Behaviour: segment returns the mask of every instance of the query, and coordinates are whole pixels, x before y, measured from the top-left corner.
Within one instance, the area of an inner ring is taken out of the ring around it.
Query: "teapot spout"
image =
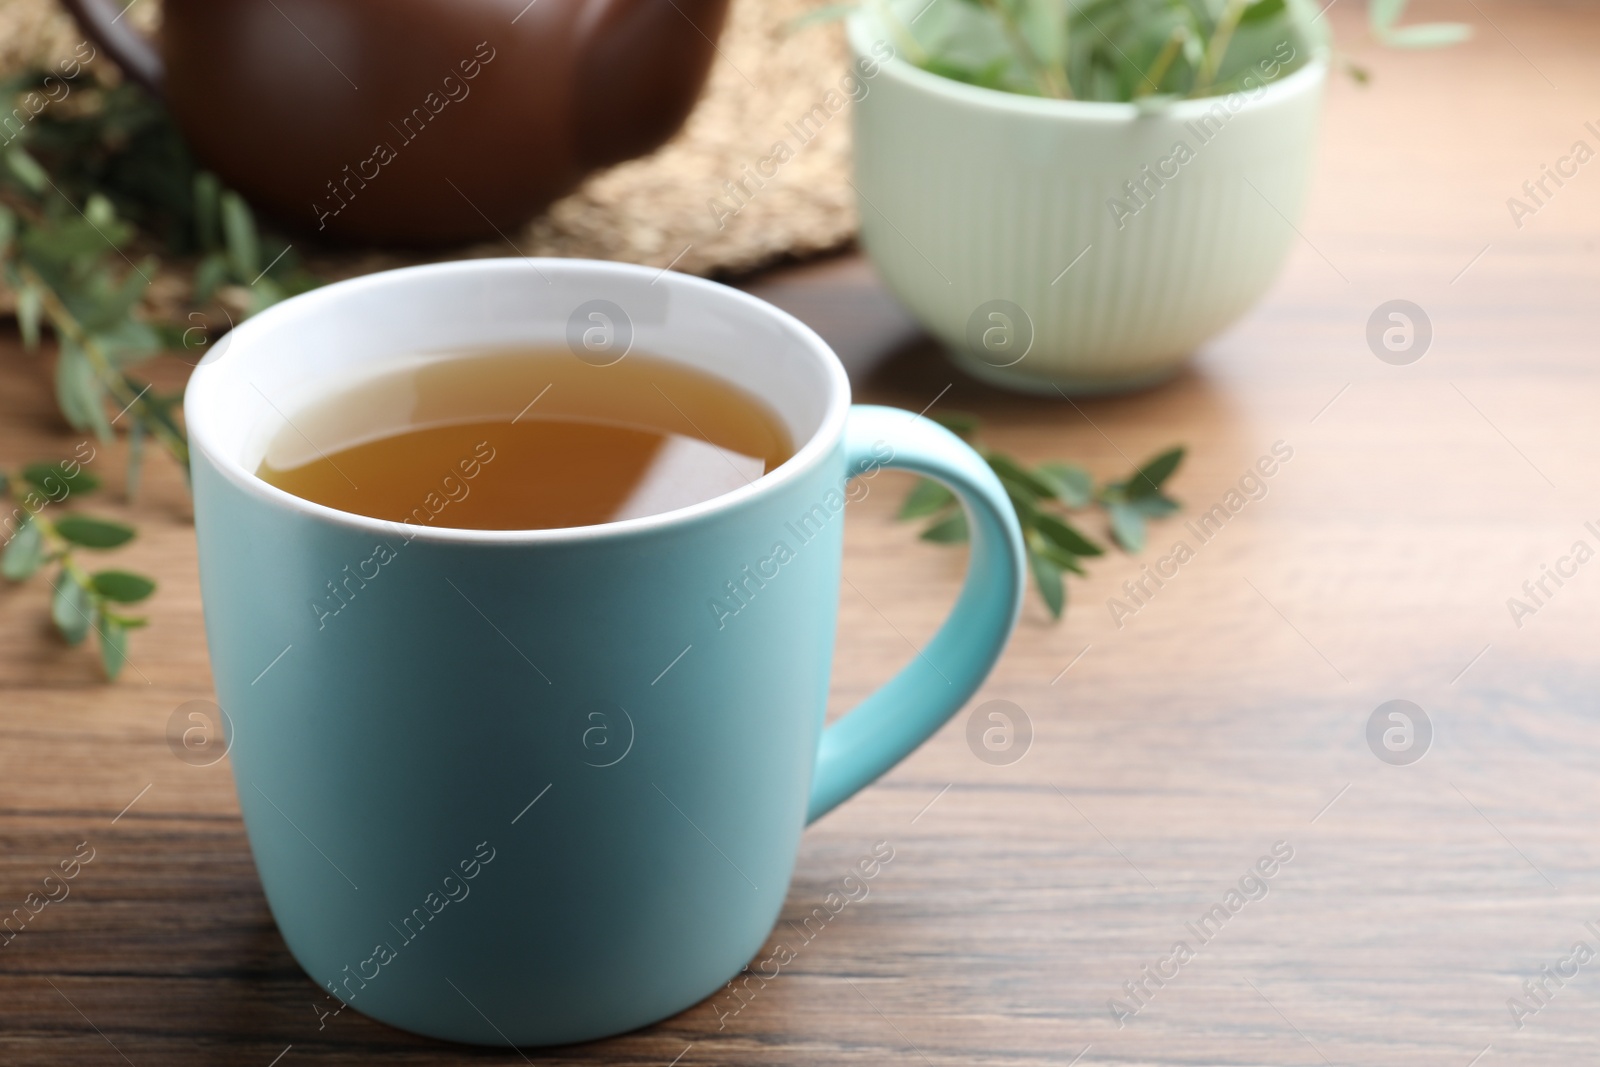
[[[600,167],[645,154],[667,141],[685,120],[700,95],[717,50],[715,42],[724,25],[728,0],[592,0],[580,17],[573,133],[575,153],[589,167]]]

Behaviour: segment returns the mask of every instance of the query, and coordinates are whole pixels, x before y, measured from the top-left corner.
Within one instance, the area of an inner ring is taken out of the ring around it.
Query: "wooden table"
[[[1331,86],[1318,182],[1293,260],[1268,298],[1170,385],[1142,395],[1072,404],[998,394],[952,372],[854,256],[757,278],[750,285],[818,325],[854,367],[861,399],[982,414],[987,442],[1029,459],[1072,457],[1107,475],[1173,441],[1192,449],[1175,485],[1186,514],[1159,527],[1145,556],[1101,560],[1057,626],[1031,600],[1008,654],[975,702],[1011,700],[1031,723],[1032,745],[1011,764],[982,762],[968,746],[965,712],[897,770],[807,833],[784,917],[806,916],[875,841],[893,845],[894,861],[736,1015],[706,1003],[638,1034],[556,1052],[464,1049],[415,1038],[350,1012],[318,1022],[324,1000],[283,948],[257,884],[226,763],[198,769],[173,758],[165,737],[174,707],[210,694],[187,499],[175,469],[158,460],[136,507],[108,493],[98,509],[136,519],[143,536],[121,556],[163,582],[122,680],[103,685],[91,655],[52,638],[40,582],[0,593],[0,900],[9,910],[85,840],[96,858],[0,955],[0,1062],[7,1065],[444,1063],[811,1064],[1562,1064],[1596,1059],[1600,958],[1534,1002],[1521,981],[1564,963],[1579,940],[1600,952],[1600,722],[1594,628],[1600,620],[1600,564],[1584,567],[1518,621],[1506,604],[1581,539],[1600,548],[1585,522],[1600,519],[1600,360],[1596,360],[1600,163],[1590,163],[1519,229],[1504,203],[1579,138],[1600,145],[1582,121],[1600,118],[1600,13],[1587,6],[1473,0],[1416,12],[1472,21],[1478,37],[1455,52],[1394,55],[1355,45],[1375,84]],[[962,553],[922,543],[892,517],[905,482],[885,479],[850,514],[833,710],[848,708],[928,638],[954,596]],[[1253,499],[1120,628],[1106,603],[1184,531],[1278,441],[1294,451]],[[44,362],[0,340],[0,462],[70,453],[77,441],[54,418]],[[1393,297],[1416,301],[1432,319],[1432,349],[1410,367],[1380,363],[1363,340],[1372,309]],[[1369,717],[1391,698],[1423,707],[1435,734],[1425,759],[1406,767],[1382,763],[1365,740]],[[1277,843],[1293,854],[1206,944],[1190,929]],[[1358,41],[1360,11],[1347,2],[1332,13],[1346,43]],[[1131,996],[1147,967],[1176,976]],[[94,465],[118,482],[116,448]],[[1507,998],[1531,1009],[1516,1028]]]

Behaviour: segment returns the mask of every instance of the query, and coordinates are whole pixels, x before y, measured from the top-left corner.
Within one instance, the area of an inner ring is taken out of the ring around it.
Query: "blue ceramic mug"
[[[591,260],[511,259],[448,263],[375,274],[298,296],[245,323],[195,371],[186,398],[206,628],[218,699],[229,717],[232,764],[251,849],[276,923],[295,958],[334,997],[383,1022],[435,1037],[484,1044],[557,1044],[615,1034],[668,1016],[715,992],[760,949],[782,907],[803,827],[894,766],[965,704],[997,660],[1018,614],[1025,576],[1021,535],[1002,486],[972,449],[926,418],[884,407],[851,407],[848,380],[828,345],[798,320],[746,293],[689,276]],[[503,532],[398,524],[342,512],[289,495],[254,476],[269,444],[309,402],[421,352],[438,358],[504,344],[567,344],[589,357],[639,350],[699,367],[759,397],[781,416],[799,447],[790,460],[738,490],[677,511],[591,527]],[[963,501],[973,537],[968,575],[950,619],[897,676],[840,721],[823,729],[838,606],[844,508],[882,467],[901,467],[944,481]]]

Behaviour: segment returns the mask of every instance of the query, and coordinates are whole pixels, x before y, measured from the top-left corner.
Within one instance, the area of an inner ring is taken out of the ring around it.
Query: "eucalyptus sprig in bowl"
[[[888,284],[961,365],[977,376],[1008,387],[1047,394],[1119,391],[1153,383],[1173,373],[1196,347],[1241,315],[1270,285],[1294,240],[1311,173],[1321,97],[1332,53],[1321,12],[1306,0],[873,0],[849,16],[851,50],[879,71],[855,110],[855,175],[863,245]],[[1454,24],[1400,25],[1404,0],[1371,0],[1371,26],[1378,39],[1402,47],[1435,46],[1463,38],[1467,28]]]

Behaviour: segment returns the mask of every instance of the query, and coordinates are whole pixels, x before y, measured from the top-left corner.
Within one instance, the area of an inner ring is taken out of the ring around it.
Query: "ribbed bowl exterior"
[[[1110,392],[1153,382],[1173,372],[1194,349],[1246,311],[1271,284],[1296,236],[1311,171],[1326,63],[1321,59],[1252,93],[1182,102],[1142,115],[1134,105],[1046,100],[982,89],[935,76],[897,58],[884,61],[855,107],[855,177],[864,247],[887,284],[963,366],[982,378],[1026,391]],[[884,52],[881,36],[866,16],[854,18],[849,35],[858,60]]]

